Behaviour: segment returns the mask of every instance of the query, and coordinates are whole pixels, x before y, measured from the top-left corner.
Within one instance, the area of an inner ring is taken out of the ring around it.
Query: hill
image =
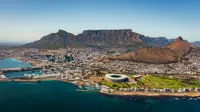
[[[145,48],[139,49],[134,52],[132,52],[126,53],[122,55],[109,57],[110,60],[116,60],[131,61],[138,62],[149,63],[158,64],[169,63],[176,62],[184,58],[184,56],[191,52],[193,45],[189,43],[184,41],[182,38],[183,37],[178,37],[175,41],[171,43],[166,46],[159,48]]]

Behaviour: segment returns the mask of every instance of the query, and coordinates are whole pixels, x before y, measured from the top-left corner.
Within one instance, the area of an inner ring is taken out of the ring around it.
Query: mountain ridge
[[[143,35],[132,31],[132,29],[106,29],[104,30],[83,30],[83,32],[76,35],[73,34],[65,31],[63,30],[57,30],[59,31],[55,33],[51,33],[45,36],[44,36],[39,40],[23,45],[22,47],[26,47],[31,48],[29,47],[37,48],[41,48],[54,49],[70,47],[80,47],[95,46],[114,47],[132,46],[136,47],[151,46],[162,46],[162,43],[166,44],[166,42],[163,42],[167,40],[165,37],[155,38],[147,37]]]
[[[165,46],[174,41],[176,39],[168,39],[165,37],[151,37],[140,34],[132,31],[132,29],[106,29],[100,30],[102,29],[96,30],[83,30],[83,32],[76,35],[73,34],[60,29],[55,33],[51,33],[42,37],[41,39],[21,46],[22,47],[31,48],[35,48],[54,49],[64,48],[73,47],[71,48],[78,47],[119,47],[134,48],[134,49],[146,47],[160,47]]]

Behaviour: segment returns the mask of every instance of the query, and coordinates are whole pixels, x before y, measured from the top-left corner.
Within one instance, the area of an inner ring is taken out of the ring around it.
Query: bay
[[[0,60],[0,68],[12,68],[25,67],[31,66],[31,64],[25,63],[19,60],[18,60],[11,58],[6,58],[2,60]]]
[[[3,68],[17,68],[22,67],[20,68],[27,67],[33,66],[31,64],[23,62],[19,60],[11,58],[6,58],[2,60],[0,60],[0,69]],[[40,70],[35,70],[33,71],[28,71],[16,72],[12,72],[4,73],[5,76],[9,78],[17,77],[22,76],[24,76],[24,74],[40,74]]]

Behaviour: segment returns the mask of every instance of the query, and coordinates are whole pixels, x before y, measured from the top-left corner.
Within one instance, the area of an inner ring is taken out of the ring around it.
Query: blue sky
[[[53,32],[56,32],[60,29],[62,29],[75,34],[81,33],[83,30],[92,29],[131,29],[135,32],[137,32],[151,37],[164,36],[168,38],[175,38],[181,36],[185,39],[191,41],[195,41],[200,40],[200,0],[0,0],[0,42],[29,42],[40,39],[43,36]]]

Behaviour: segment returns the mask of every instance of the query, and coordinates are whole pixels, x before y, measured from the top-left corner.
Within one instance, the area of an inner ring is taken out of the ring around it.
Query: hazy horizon
[[[0,12],[1,16],[0,21],[0,42],[23,42],[23,43],[35,41],[48,34],[56,32],[60,29],[64,30],[71,33],[76,34],[80,33],[84,30],[97,29],[132,29],[132,31],[142,34],[146,36],[155,37],[167,37],[168,39],[175,38],[181,36],[185,39],[189,41],[199,41],[198,37],[200,28],[200,1],[196,0],[190,1],[192,0],[161,0],[117,0],[100,0],[56,0],[57,1],[49,0],[0,0]]]

